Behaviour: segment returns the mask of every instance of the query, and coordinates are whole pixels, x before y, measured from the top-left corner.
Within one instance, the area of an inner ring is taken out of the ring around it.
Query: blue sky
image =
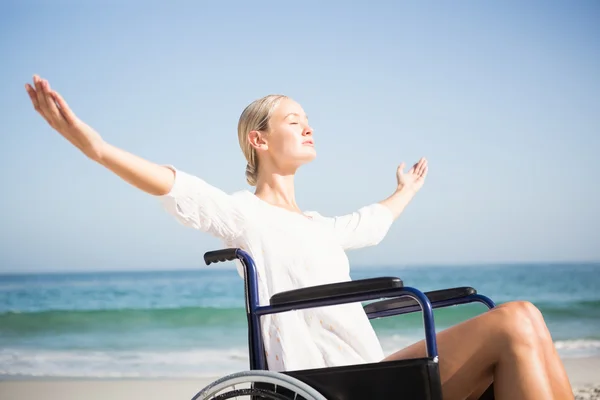
[[[387,197],[394,189],[396,165],[426,156],[431,167],[426,184],[378,247],[348,252],[354,265],[387,265],[587,261],[600,260],[600,160],[600,45],[600,7],[596,1],[410,2],[140,2],[66,2],[7,1],[0,6],[0,107],[2,118],[0,126],[0,272],[74,270],[199,268],[203,252],[221,247],[217,239],[177,224],[154,198],[136,190],[87,159],[45,124],[32,108],[23,87],[35,72],[47,78],[82,119],[94,127],[111,143],[156,162],[173,164],[229,192],[249,188],[244,181],[245,162],[237,142],[236,125],[240,112],[250,101],[269,93],[285,93],[300,102],[310,116],[317,140],[317,159],[297,174],[298,205],[329,215],[342,214]]]

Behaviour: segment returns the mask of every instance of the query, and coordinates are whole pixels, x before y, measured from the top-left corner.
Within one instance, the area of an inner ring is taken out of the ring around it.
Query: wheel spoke
[[[305,383],[297,379],[290,376],[272,371],[245,371],[226,376],[211,383],[193,397],[192,400],[224,400],[228,399],[253,400],[328,400],[316,390]]]

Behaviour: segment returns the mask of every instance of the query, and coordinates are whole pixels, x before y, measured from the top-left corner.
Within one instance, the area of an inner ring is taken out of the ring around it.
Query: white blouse
[[[306,212],[302,215],[269,204],[246,190],[228,194],[197,177],[171,167],[175,172],[175,182],[170,192],[160,198],[166,210],[184,225],[209,233],[221,239],[225,247],[236,247],[245,250],[253,257],[257,267],[259,300],[261,305],[269,305],[269,299],[276,293],[305,287],[350,280],[348,259],[344,250],[374,245],[380,242],[387,233],[394,219],[392,213],[387,207],[377,203],[364,207],[353,213],[337,217],[325,217],[315,212]],[[360,303],[347,304],[292,311],[262,317],[261,326],[269,370],[282,371],[338,366],[381,361],[384,357],[380,343]],[[240,262],[237,270],[243,278]]]

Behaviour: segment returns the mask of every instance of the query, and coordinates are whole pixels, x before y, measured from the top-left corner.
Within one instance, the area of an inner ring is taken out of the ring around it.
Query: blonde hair
[[[274,109],[282,99],[287,98],[287,96],[281,95],[268,95],[254,101],[246,107],[239,118],[238,127],[238,136],[240,147],[247,161],[246,171],[245,173],[248,184],[252,186],[256,186],[258,174],[258,158],[255,150],[250,144],[248,138],[248,132],[255,131],[268,132],[269,128],[269,121]]]

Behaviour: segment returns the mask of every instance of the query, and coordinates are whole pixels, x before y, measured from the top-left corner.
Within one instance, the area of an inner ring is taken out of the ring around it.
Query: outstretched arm
[[[399,166],[397,172],[397,188],[393,194],[380,202],[369,205],[349,214],[325,219],[331,223],[334,235],[344,249],[353,249],[376,245],[384,238],[393,222],[403,211],[407,205],[422,186],[426,177],[428,168],[426,159],[423,158],[406,173],[404,171],[404,162]]]
[[[132,185],[152,195],[164,195],[170,191],[175,179],[173,171],[166,167],[156,164],[106,143],[96,131],[78,118],[73,112],[59,93],[51,89],[47,80],[42,79],[38,76],[34,76],[33,80],[34,86],[26,83],[26,88],[35,109],[48,123],[52,127],[90,159],[99,163]]]
[[[210,233],[214,236],[228,240],[232,240],[240,234],[244,226],[244,215],[237,202],[229,195],[199,178],[177,170],[173,167],[158,165],[105,142],[97,132],[78,118],[69,107],[59,93],[51,89],[49,83],[38,76],[34,76],[34,87],[26,83],[26,88],[34,107],[47,122],[53,128],[90,159],[102,165],[135,187],[159,198],[169,213],[184,225]]]

